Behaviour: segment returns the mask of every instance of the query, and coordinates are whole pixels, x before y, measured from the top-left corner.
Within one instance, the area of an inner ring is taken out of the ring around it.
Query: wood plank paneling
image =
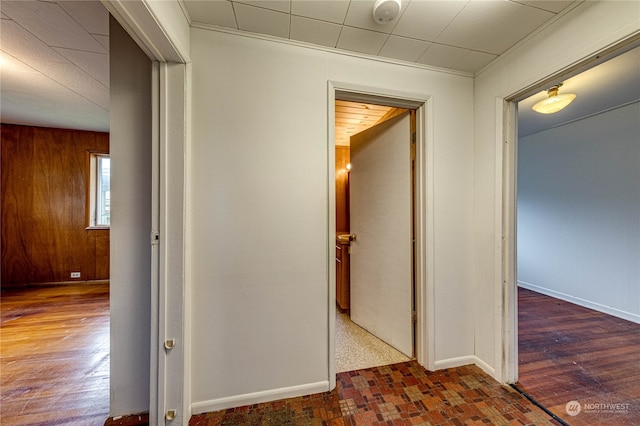
[[[2,242],[2,288],[35,284],[70,281],[70,272],[80,272],[82,281],[109,279],[109,266],[108,231],[87,230],[85,210],[86,188],[86,153],[90,150],[108,151],[108,134],[82,131],[9,125],[2,124],[1,172],[2,192],[1,196]]]
[[[110,277],[110,271],[109,255],[110,247],[110,237],[109,230],[105,229],[99,229],[101,230],[96,230],[91,233],[95,238],[95,257],[94,255],[95,263],[95,277]]]
[[[28,236],[33,234],[33,218],[29,216],[25,217],[22,212],[33,211],[33,177],[30,166],[33,162],[34,147],[31,142],[33,137],[33,129],[21,126],[8,128],[2,125],[0,144],[1,198],[0,210],[1,236],[1,268],[2,278],[1,282],[4,287],[6,277],[16,282],[31,282],[33,272],[28,254],[31,249]],[[13,158],[20,158],[22,161],[9,161]]]
[[[335,142],[336,146],[349,146],[350,137],[380,122],[383,117],[388,114],[392,107],[372,104],[363,104],[365,103],[335,100]]]
[[[335,166],[336,186],[336,232],[349,232],[349,215],[348,172],[346,166],[350,160],[349,154],[350,150],[348,146],[336,146],[336,151],[335,156],[336,162]]]

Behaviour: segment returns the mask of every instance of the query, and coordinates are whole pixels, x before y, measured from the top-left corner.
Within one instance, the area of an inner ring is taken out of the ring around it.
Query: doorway
[[[625,403],[628,395],[638,394],[638,388],[625,384],[636,382],[639,376],[637,350],[637,325],[638,299],[614,295],[638,293],[638,279],[614,279],[615,274],[628,273],[638,255],[631,255],[637,248],[624,246],[624,241],[638,241],[637,216],[631,216],[637,206],[627,194],[637,194],[637,179],[624,177],[638,174],[637,161],[629,163],[628,158],[637,158],[637,98],[620,99],[626,90],[608,86],[606,101],[612,103],[603,107],[594,84],[600,75],[614,76],[616,81],[638,81],[637,60],[640,51],[627,47],[610,53],[607,58],[568,75],[553,77],[564,81],[564,91],[577,93],[576,101],[586,114],[570,117],[571,104],[566,109],[565,119],[559,114],[550,117],[557,123],[538,129],[530,122],[522,123],[524,114],[531,114],[531,106],[540,99],[522,96],[519,104],[510,103],[512,125],[518,116],[518,132],[510,132],[509,139],[516,141],[507,157],[514,180],[508,183],[516,197],[510,200],[514,209],[506,216],[512,230],[517,229],[518,250],[508,251],[513,280],[505,290],[513,296],[510,300],[517,340],[509,353],[516,353],[514,369],[516,385],[560,418],[572,422],[576,413],[567,403],[576,401],[575,406],[593,401],[604,403]],[[625,423],[633,409],[605,415],[606,421],[593,411],[580,414],[582,421]],[[508,245],[516,243],[514,233]],[[608,240],[622,242],[608,245]],[[626,87],[640,86],[627,83]]]
[[[336,371],[341,372],[407,361],[415,357],[415,272],[414,264],[415,158],[416,110],[391,106],[379,101],[375,103],[359,102],[337,99],[335,103],[335,144],[336,296]]]

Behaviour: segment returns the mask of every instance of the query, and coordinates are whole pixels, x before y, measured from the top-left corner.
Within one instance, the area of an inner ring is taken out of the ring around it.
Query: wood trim
[[[76,285],[102,285],[111,283],[109,279],[101,279],[99,280],[86,280],[82,281],[78,280],[70,281],[45,282],[37,283],[30,283],[22,287],[28,288],[51,287],[57,286]],[[1,290],[6,290],[6,287]]]

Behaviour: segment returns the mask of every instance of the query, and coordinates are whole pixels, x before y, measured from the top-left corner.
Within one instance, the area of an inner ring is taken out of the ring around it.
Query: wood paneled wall
[[[109,152],[109,135],[104,133],[2,124],[0,160],[1,174],[1,192],[0,196],[1,220],[1,288],[57,282],[102,280],[109,279],[109,229],[87,230],[86,215],[87,151]],[[81,271],[81,278],[71,280],[70,272]]]
[[[349,232],[350,228],[349,221],[349,207],[348,174],[346,170],[346,166],[350,161],[350,149],[346,146],[336,146],[336,154],[335,152],[336,166],[335,172],[336,180],[336,232]]]

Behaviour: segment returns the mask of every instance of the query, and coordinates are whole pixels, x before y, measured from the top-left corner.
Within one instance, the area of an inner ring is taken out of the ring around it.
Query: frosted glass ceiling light
[[[401,0],[377,0],[374,6],[373,13],[374,20],[379,24],[385,24],[394,20],[398,15],[400,11],[401,7]]]
[[[549,97],[535,104],[532,108],[536,112],[544,114],[551,114],[559,111],[566,107],[570,103],[576,98],[576,94],[566,94],[558,95],[558,90],[562,83],[552,86],[547,92]]]

